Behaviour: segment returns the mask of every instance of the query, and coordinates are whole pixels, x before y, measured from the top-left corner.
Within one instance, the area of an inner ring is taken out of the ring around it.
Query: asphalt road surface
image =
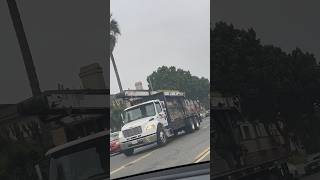
[[[210,161],[210,118],[208,117],[203,119],[199,130],[193,133],[189,134],[183,134],[183,133],[176,137],[170,139],[170,141],[163,147],[158,148],[155,143],[147,146],[135,149],[135,154],[127,158],[124,154],[120,154],[110,157],[110,171],[111,179],[127,176],[160,169],[182,165],[201,162],[206,161]]]

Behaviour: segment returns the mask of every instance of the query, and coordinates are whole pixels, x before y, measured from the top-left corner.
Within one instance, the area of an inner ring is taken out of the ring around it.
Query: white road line
[[[110,172],[110,174],[113,174],[125,168],[130,165],[139,161],[147,157],[153,153],[151,152],[137,159],[122,166],[121,167]]]

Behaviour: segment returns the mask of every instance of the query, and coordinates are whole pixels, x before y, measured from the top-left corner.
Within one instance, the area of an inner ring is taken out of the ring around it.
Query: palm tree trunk
[[[122,94],[123,90],[120,79],[119,72],[118,72],[116,64],[114,58],[113,53],[111,53],[111,60],[113,65],[117,80],[120,92],[121,92]]]
[[[14,27],[19,44],[21,52],[22,52],[23,59],[27,73],[32,92],[33,96],[37,96],[37,95],[41,94],[41,92],[38,79],[36,72],[35,67],[33,63],[33,59],[29,47],[21,20],[19,11],[16,3],[15,0],[7,0],[7,5],[8,3],[9,10]]]

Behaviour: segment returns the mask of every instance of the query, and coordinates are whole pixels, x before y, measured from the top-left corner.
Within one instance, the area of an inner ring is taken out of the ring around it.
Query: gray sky
[[[19,8],[21,16],[32,53],[38,76],[42,90],[57,89],[57,83],[63,83],[64,87],[75,88],[79,88],[80,82],[78,75],[81,66],[97,62],[104,68],[104,75],[106,79],[110,72],[106,72],[107,68],[106,45],[107,1],[103,0],[88,1],[86,0],[50,0],[34,1],[16,0]],[[1,25],[0,32],[0,82],[1,86],[0,91],[0,104],[9,103],[15,103],[31,96],[31,92],[18,43],[9,13],[6,1],[2,0],[0,3],[0,21]]]
[[[320,15],[319,6],[320,8],[320,0],[314,0],[303,1],[299,0],[269,0],[265,1],[249,0],[214,0],[211,4],[211,21],[214,22],[222,20],[229,23],[233,23],[237,28],[247,28],[251,27],[256,31],[257,35],[261,40],[263,44],[272,44],[280,47],[287,52],[291,51],[296,47],[298,47],[305,51],[308,51],[314,54],[319,62],[320,56],[320,24],[318,23]]]
[[[210,78],[210,0],[121,0],[111,0],[110,6],[113,17],[119,22],[121,33],[114,51],[114,54],[122,83],[124,89],[134,89],[134,83],[142,80],[144,88],[147,88],[146,77],[162,65],[179,67],[185,70],[190,70],[191,74],[202,77]],[[111,93],[115,93],[119,91],[113,68],[111,64],[110,69],[110,87]]]

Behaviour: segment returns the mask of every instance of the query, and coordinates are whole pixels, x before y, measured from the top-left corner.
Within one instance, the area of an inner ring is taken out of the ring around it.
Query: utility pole
[[[18,8],[15,0],[7,0],[7,2],[9,9],[10,15],[13,23],[17,38],[19,42],[20,49],[22,53],[23,59],[31,88],[33,96],[36,96],[41,94],[41,92],[38,79],[33,61],[33,60],[29,46],[26,37]]]
[[[29,47],[28,42],[26,37],[18,8],[15,0],[7,0],[7,2],[10,14],[14,27],[19,44],[26,70],[32,92],[33,97],[35,97],[41,95],[41,92],[38,79],[33,61],[32,55]],[[43,148],[47,148],[48,147],[52,145],[48,142],[52,142],[51,137],[49,134],[49,129],[48,125],[43,122],[45,118],[40,115],[37,116],[40,120],[39,124],[43,133],[39,138],[40,138],[40,142]]]
[[[149,75],[148,79],[150,86],[152,92],[153,90],[153,88],[152,83]]]

